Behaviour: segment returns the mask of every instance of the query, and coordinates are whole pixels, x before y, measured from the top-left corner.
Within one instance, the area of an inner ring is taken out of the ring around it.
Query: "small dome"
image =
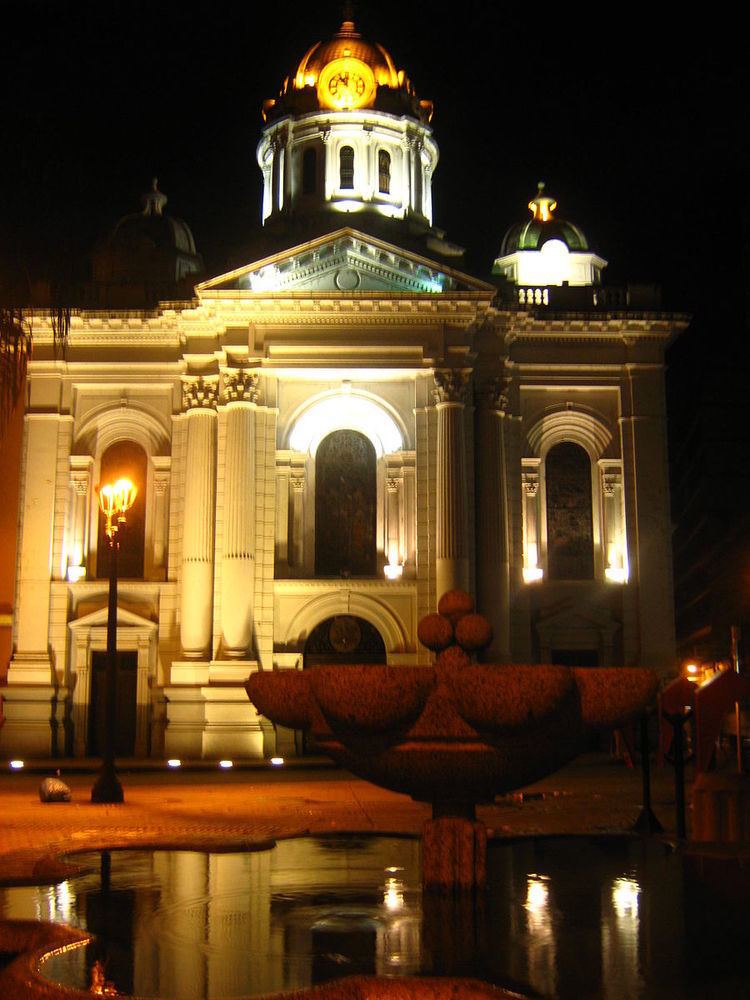
[[[109,237],[97,246],[93,255],[93,277],[100,296],[113,303],[132,304],[149,303],[161,298],[179,297],[190,293],[195,280],[203,271],[203,262],[197,251],[190,227],[183,220],[163,213],[167,198],[158,188],[158,180],[154,179],[151,190],[143,196],[143,211],[123,216],[115,226]]]
[[[347,18],[329,41],[315,43],[305,54],[291,74],[283,83],[279,97],[264,102],[263,113],[265,121],[271,121],[290,113],[301,114],[322,110],[335,112],[371,108],[397,114],[409,114],[428,123],[432,114],[432,102],[418,99],[404,70],[398,70],[391,56],[382,45],[365,40],[357,30],[353,21]]]
[[[144,194],[142,199],[144,207],[142,212],[125,215],[116,225],[111,236],[111,243],[122,248],[134,249],[146,245],[156,248],[171,248],[192,256],[196,255],[195,241],[187,223],[177,217],[165,215],[163,210],[168,198],[158,188],[158,181],[154,178],[151,190]]]
[[[544,193],[545,183],[539,181],[537,195],[530,202],[528,207],[532,213],[532,219],[526,222],[517,224],[511,227],[504,236],[500,253],[501,258],[520,250],[536,251],[541,249],[544,244],[551,240],[558,240],[564,243],[570,252],[586,252],[589,248],[587,238],[580,228],[568,221],[554,217],[554,212],[557,207],[555,199]]]

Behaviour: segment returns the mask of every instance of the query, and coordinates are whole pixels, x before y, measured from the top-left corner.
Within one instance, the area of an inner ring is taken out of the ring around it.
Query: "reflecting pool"
[[[118,851],[74,856],[84,872],[54,886],[0,889],[0,917],[62,921],[96,934],[95,942],[45,960],[40,969],[45,978],[87,989],[95,961],[103,963],[106,976],[122,993],[196,1000],[265,995],[355,974],[400,975],[438,974],[475,976],[532,996],[576,1000],[702,1000],[750,996],[750,928],[739,880],[718,889],[696,871],[696,864],[658,843],[626,838],[556,838],[495,843],[489,849],[489,890],[482,904],[424,897],[420,889],[419,842],[408,838],[336,836],[281,840],[273,849],[251,853],[222,853]]]

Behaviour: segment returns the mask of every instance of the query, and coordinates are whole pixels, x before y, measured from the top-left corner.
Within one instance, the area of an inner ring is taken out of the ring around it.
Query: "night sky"
[[[624,5],[526,6],[463,2],[445,19],[431,5],[387,2],[354,5],[357,25],[366,37],[383,42],[421,94],[435,102],[434,130],[442,156],[433,184],[435,223],[469,250],[468,269],[485,276],[508,226],[527,217],[526,205],[541,178],[559,202],[558,213],[581,225],[594,248],[610,261],[608,280],[661,282],[667,307],[696,314],[698,330],[713,322],[712,342],[730,352],[745,340],[742,247],[747,238],[747,61],[736,25],[705,9],[701,21],[686,21],[686,8]],[[210,272],[219,273],[259,220],[260,174],[255,161],[262,99],[276,95],[281,81],[314,41],[330,36],[340,24],[340,4],[257,3],[217,0],[191,15],[185,2],[7,1],[1,5],[3,43],[0,59],[0,264],[29,274],[79,272],[88,252],[123,214],[140,209],[140,196],[155,174],[169,199],[168,210],[188,221]]]

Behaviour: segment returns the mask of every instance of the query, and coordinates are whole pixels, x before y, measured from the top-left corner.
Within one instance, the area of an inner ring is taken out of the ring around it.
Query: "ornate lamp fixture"
[[[119,530],[126,522],[126,513],[134,504],[137,494],[137,488],[129,479],[121,478],[113,484],[103,485],[97,490],[100,508],[106,519],[106,533],[110,544],[109,587],[107,628],[107,665],[105,678],[106,712],[101,771],[92,789],[91,801],[97,803],[117,803],[124,801],[124,793],[115,768],[115,752],[117,651],[116,647],[117,631],[117,558],[119,547]]]

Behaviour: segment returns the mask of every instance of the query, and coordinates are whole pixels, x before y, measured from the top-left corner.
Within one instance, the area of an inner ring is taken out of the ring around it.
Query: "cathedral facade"
[[[242,684],[253,670],[304,669],[325,661],[428,664],[431,655],[416,640],[417,623],[451,587],[470,589],[495,630],[487,658],[496,662],[653,666],[667,675],[675,665],[663,352],[683,321],[656,308],[646,289],[609,289],[601,283],[606,261],[591,250],[582,229],[560,218],[542,185],[529,205],[530,217],[508,231],[487,279],[463,272],[460,252],[432,222],[431,188],[439,153],[430,122],[432,110],[382,46],[369,44],[347,20],[331,40],[311,47],[265,107],[258,159],[264,182],[262,248],[245,265],[194,284],[202,265],[187,225],[167,215],[157,186],[146,196],[143,214],[125,219],[96,260],[102,301],[73,312],[65,357],[55,356],[53,329],[42,316],[35,320],[24,434],[13,649],[3,699],[2,752],[15,755],[96,754],[102,739],[109,554],[96,493],[98,485],[127,473],[139,490],[121,537],[118,621],[118,755],[184,758],[249,757],[291,752],[295,738],[254,714]],[[141,289],[152,277],[159,305],[134,308],[126,300],[136,257]]]

